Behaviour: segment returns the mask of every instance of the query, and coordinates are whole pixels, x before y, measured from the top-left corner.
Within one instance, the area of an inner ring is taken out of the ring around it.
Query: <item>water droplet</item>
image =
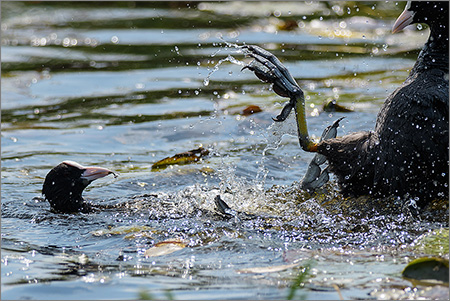
[[[116,36],[112,36],[111,38],[111,42],[115,44],[117,44],[119,42],[119,38]]]
[[[179,49],[178,46],[174,46],[174,49],[177,54],[180,55]]]

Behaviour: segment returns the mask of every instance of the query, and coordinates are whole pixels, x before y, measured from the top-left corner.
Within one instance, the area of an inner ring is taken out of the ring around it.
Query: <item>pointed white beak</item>
[[[91,182],[99,178],[105,177],[106,176],[113,173],[114,177],[117,177],[117,174],[110,170],[105,168],[99,167],[86,167],[76,162],[67,160],[62,162],[66,164],[77,168],[81,170],[85,170],[81,176],[82,179],[85,179]]]
[[[392,33],[396,33],[400,31],[413,22],[414,14],[414,12],[407,10],[409,8],[407,7],[397,19],[393,26]]]
[[[112,171],[108,169],[99,167],[84,167],[85,170],[82,175],[81,178],[86,179],[90,182],[91,182],[99,178],[105,177],[106,176],[110,174],[112,174],[116,177],[118,176]]]

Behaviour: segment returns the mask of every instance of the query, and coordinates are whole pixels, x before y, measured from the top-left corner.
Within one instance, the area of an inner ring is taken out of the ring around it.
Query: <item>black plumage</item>
[[[371,132],[355,133],[321,142],[317,147],[317,151],[326,156],[330,165],[330,170],[336,174],[343,193],[349,195],[357,195],[371,194],[377,196],[393,195],[398,196],[416,197],[423,201],[438,198],[448,198],[449,172],[449,93],[448,71],[449,66],[448,39],[448,12],[449,2],[426,2],[410,2],[394,26],[394,33],[413,23],[426,23],[430,28],[430,36],[405,82],[387,98],[378,115],[375,130]]]
[[[42,192],[46,200],[48,200],[53,211],[63,213],[86,212],[91,211],[92,207],[89,203],[85,202],[82,196],[83,190],[93,181],[97,179],[114,173],[107,169],[99,167],[85,167],[73,161],[64,161],[55,167],[47,174],[43,185]]]
[[[256,60],[244,68],[254,71],[257,77],[266,82],[272,83],[274,92],[291,100],[274,120],[278,122],[283,122],[294,108],[295,111],[300,145],[303,150],[317,153],[302,181],[302,188],[313,189],[321,186],[328,177],[328,170],[336,175],[343,194],[347,196],[371,195],[377,197],[396,196],[404,198],[416,198],[422,205],[435,198],[449,198],[449,177],[449,61],[449,26],[449,1],[424,1],[422,2],[408,2],[407,6],[394,25],[394,33],[413,23],[426,23],[430,28],[430,36],[405,82],[387,98],[377,117],[376,125],[373,131],[353,133],[335,139],[339,120],[325,131],[318,144],[310,139],[307,128],[304,93],[282,63],[271,53],[257,46],[245,45],[240,47],[244,52]],[[326,158],[329,164],[326,170],[321,171],[317,162],[324,162]]]

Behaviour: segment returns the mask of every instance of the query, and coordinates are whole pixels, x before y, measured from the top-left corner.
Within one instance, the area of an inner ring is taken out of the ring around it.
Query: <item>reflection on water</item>
[[[69,294],[79,299],[131,299],[146,291],[154,298],[197,299],[226,298],[249,299],[285,299],[290,286],[306,264],[313,265],[302,293],[308,299],[338,299],[337,286],[344,298],[414,298],[433,294],[448,297],[439,286],[431,290],[416,290],[399,275],[405,264],[418,255],[414,248],[414,239],[431,230],[448,226],[446,205],[437,203],[432,211],[423,212],[419,217],[411,214],[411,209],[398,200],[343,200],[333,181],[314,195],[298,190],[298,183],[313,155],[300,151],[292,115],[284,124],[274,124],[271,118],[278,114],[284,101],[237,63],[249,60],[227,43],[262,45],[280,57],[304,90],[308,106],[308,124],[313,136],[318,137],[324,128],[340,117],[346,116],[338,134],[372,129],[380,104],[405,78],[428,34],[427,30],[418,31],[412,27],[394,36],[390,34],[391,26],[404,7],[404,3],[386,2],[368,3],[348,2],[230,2],[116,2],[112,3],[2,2],[2,297],[6,299],[30,298],[65,299]],[[39,198],[44,177],[51,168],[66,159],[111,169],[121,174],[117,179],[107,178],[96,181],[85,192],[85,198],[106,209],[92,214],[53,214],[46,202]],[[199,162],[152,171],[152,164],[159,160],[201,146],[209,149],[211,154]],[[156,257],[146,257],[144,252],[159,242],[177,239],[186,243],[186,247],[172,253]],[[238,214],[231,218],[215,212],[214,198],[219,194]],[[322,104],[332,99],[355,111],[351,113],[322,113]],[[246,117],[243,110],[250,105],[258,105],[263,111]],[[271,268],[275,271],[258,273],[254,268]]]

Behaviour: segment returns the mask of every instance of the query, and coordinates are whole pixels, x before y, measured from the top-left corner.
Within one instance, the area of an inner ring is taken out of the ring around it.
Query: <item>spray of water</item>
[[[219,70],[219,67],[222,63],[226,62],[230,62],[237,65],[242,66],[242,67],[246,65],[244,62],[238,60],[232,56],[230,55],[226,56],[228,57],[219,60],[218,62],[209,73],[207,77],[205,78],[203,82],[204,86],[208,86],[210,81],[210,79],[213,74],[214,73]]]
[[[223,63],[226,62],[230,62],[239,66],[243,67],[247,65],[246,63],[235,58],[231,55],[228,55],[227,57],[220,60],[218,62],[209,73],[207,77],[204,80],[204,85],[207,86],[209,85],[210,79],[213,74],[219,70],[219,66]],[[248,50],[244,48],[244,46],[233,43],[228,42],[226,41],[222,38],[220,38],[225,45],[225,47],[220,49],[211,55],[211,57],[214,57],[223,49],[233,48],[236,49],[236,54],[242,54],[246,55],[250,52]]]
[[[283,136],[286,133],[290,134],[290,128],[296,129],[291,123],[292,122],[278,123],[273,122],[267,129],[263,129],[256,123],[251,120],[255,128],[259,128],[263,138],[263,142],[266,146],[262,153],[261,159],[259,161],[258,171],[254,180],[252,181],[251,186],[255,188],[259,191],[263,191],[269,170],[265,165],[266,157],[267,150],[276,150],[281,142]],[[237,65],[243,67],[247,65],[247,63],[237,59],[231,55],[228,56],[219,60],[204,80],[204,85],[208,87],[212,75],[219,70],[220,66],[225,62],[229,62]],[[230,48],[235,49],[236,54],[243,54],[245,57],[249,52],[244,46],[228,42],[221,38],[222,41],[225,46],[211,55],[211,57],[215,57],[221,50]],[[227,172],[223,171],[225,175],[228,174],[225,178],[228,178],[223,182],[230,183],[232,179],[237,180],[234,175],[230,177],[229,172],[229,166],[224,170],[228,170]],[[295,136],[295,131],[291,133]]]

